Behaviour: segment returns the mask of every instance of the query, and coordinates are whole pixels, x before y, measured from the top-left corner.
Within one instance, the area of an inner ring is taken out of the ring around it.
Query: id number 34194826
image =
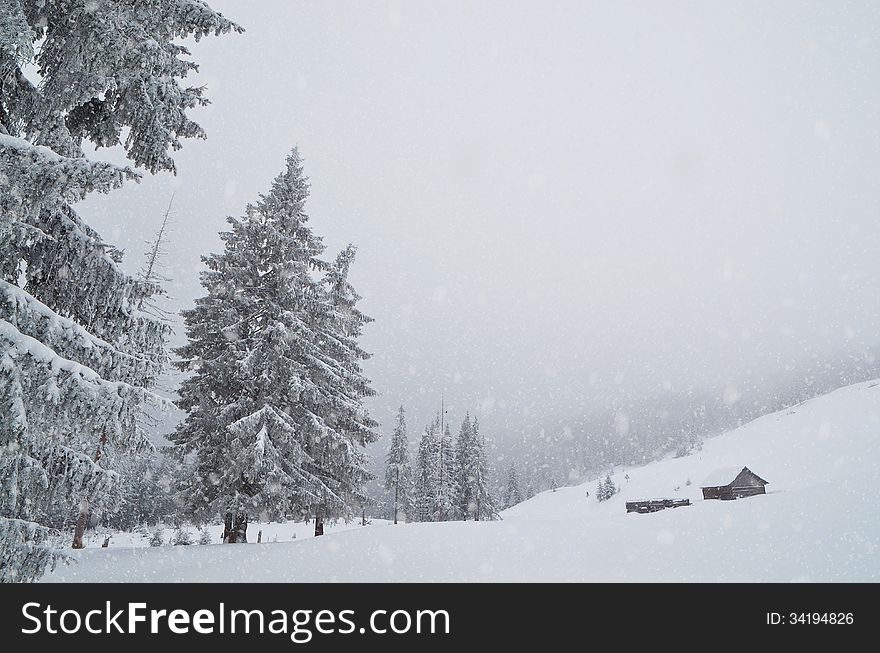
[[[854,621],[854,616],[852,612],[793,612],[789,613],[769,612],[766,615],[766,623],[769,625],[851,625]]]

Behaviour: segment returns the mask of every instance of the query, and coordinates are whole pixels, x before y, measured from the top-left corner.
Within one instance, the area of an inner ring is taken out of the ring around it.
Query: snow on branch
[[[0,280],[0,317],[11,324],[22,333],[36,338],[60,355],[71,360],[75,359],[95,370],[105,366],[107,357],[113,361],[112,367],[117,378],[131,382],[147,373],[159,374],[164,366],[162,362],[124,352],[105,341],[91,334],[83,327],[70,318],[60,316],[44,304],[13,284]]]
[[[79,385],[84,389],[114,394],[120,397],[127,394],[134,395],[143,400],[148,400],[159,405],[167,405],[168,401],[148,390],[120,381],[109,381],[101,378],[99,374],[89,367],[62,357],[51,349],[34,338],[21,333],[12,324],[0,318],[0,371],[10,371],[15,365],[15,359],[21,356],[27,356],[50,373],[53,377],[65,372]]]
[[[191,36],[197,41],[203,37],[212,33],[217,36],[232,31],[239,33],[245,32],[243,27],[224,17],[221,13],[217,12],[201,0],[174,0],[174,15],[178,20],[174,22],[178,27],[176,36],[183,37]]]
[[[0,209],[22,215],[53,200],[73,202],[81,199],[92,191],[107,192],[122,185],[126,179],[140,179],[138,173],[128,167],[122,167],[106,162],[93,162],[83,158],[63,157],[45,146],[35,145],[24,139],[0,133],[0,198]]]
[[[0,582],[25,582],[34,580],[43,574],[46,569],[53,569],[58,562],[70,559],[53,547],[51,540],[58,534],[55,530],[41,526],[34,522],[4,517],[0,517]]]

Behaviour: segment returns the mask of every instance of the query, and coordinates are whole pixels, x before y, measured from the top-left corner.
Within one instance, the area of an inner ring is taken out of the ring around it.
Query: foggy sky
[[[172,192],[176,192],[169,275],[176,308],[188,307],[198,295],[199,256],[221,248],[217,232],[269,187],[291,147],[298,144],[312,183],[311,226],[328,244],[328,258],[350,241],[359,247],[351,278],[364,298],[361,308],[375,319],[362,341],[374,356],[365,366],[381,396],[371,403],[387,434],[396,405],[407,404],[413,435],[429,420],[443,392],[456,422],[467,408],[479,414],[485,431],[499,438],[529,432],[544,415],[587,413],[622,396],[658,395],[689,384],[734,396],[792,361],[869,353],[879,342],[880,4],[868,2],[315,2],[210,0],[211,5],[247,28],[247,34],[207,39],[191,46],[212,105],[193,114],[208,132],[208,141],[189,141],[176,156],[179,176],[159,175],[106,196],[93,196],[77,208],[109,241],[127,250],[127,267],[134,270]]]

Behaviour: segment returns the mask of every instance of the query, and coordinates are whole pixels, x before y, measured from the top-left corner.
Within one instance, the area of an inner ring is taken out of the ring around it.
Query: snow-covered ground
[[[766,416],[705,443],[701,453],[618,471],[613,478],[622,491],[602,504],[595,500],[595,483],[545,492],[503,513],[503,522],[462,523],[341,525],[320,538],[308,537],[308,525],[299,523],[296,541],[285,531],[273,532],[264,524],[263,544],[127,548],[115,543],[108,549],[92,548],[74,553],[76,562],[45,577],[49,581],[762,581],[879,581],[880,573],[880,383],[872,382],[847,387],[797,407]],[[716,469],[743,465],[770,482],[767,495],[732,501],[702,501],[698,483]],[[625,512],[624,501],[658,496],[689,497],[694,505],[643,515]]]
[[[249,524],[247,532],[249,542],[256,543],[259,534],[262,530],[261,542],[265,543],[286,542],[314,536],[314,523],[290,522],[267,522]],[[138,529],[138,532],[121,532],[101,528],[88,532],[84,538],[85,548],[100,548],[106,536],[111,535],[110,546],[114,548],[139,548],[151,546],[149,542],[157,528]],[[333,533],[362,527],[360,519],[349,522],[325,522],[325,534]],[[223,525],[215,524],[206,527],[212,543],[219,543],[222,537]],[[160,527],[163,543],[168,544],[174,539],[177,529],[171,526]],[[192,526],[184,526],[182,529],[188,532],[193,543],[198,543],[201,533],[200,529]],[[387,523],[383,520],[369,519],[370,525]]]

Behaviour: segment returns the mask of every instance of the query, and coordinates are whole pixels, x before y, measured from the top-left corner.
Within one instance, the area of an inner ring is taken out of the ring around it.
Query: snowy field
[[[261,530],[263,543],[286,542],[314,536],[314,522],[307,523],[291,521],[287,522],[249,523],[247,534],[250,542],[255,543]],[[100,548],[106,536],[111,535],[110,546],[114,548],[140,548],[150,546],[149,541],[156,528],[150,528],[145,531],[133,532],[121,532],[100,528],[87,533],[84,539],[85,548]],[[325,535],[362,527],[360,518],[347,523],[342,521],[334,522],[325,522]],[[212,543],[220,543],[223,529],[221,523],[207,526]],[[173,540],[177,529],[171,526],[161,527],[163,543],[167,544]],[[202,531],[192,526],[184,526],[183,530],[188,532],[194,545],[199,540]],[[369,519],[370,524],[385,524],[385,520]]]
[[[543,493],[503,513],[503,521],[392,525],[375,521],[365,528],[356,523],[329,528],[325,537],[313,538],[307,524],[251,525],[248,536],[255,539],[258,528],[265,530],[263,544],[143,548],[143,542],[114,542],[109,549],[90,548],[74,553],[75,562],[44,577],[45,581],[530,581],[879,581],[880,572],[880,384],[873,382],[848,387],[791,409],[769,415],[705,443],[702,451],[686,458],[663,460],[640,468],[620,469],[613,477],[621,492],[602,504],[595,500],[595,483]],[[745,465],[769,482],[767,495],[727,502],[702,500],[698,484],[715,469]],[[689,497],[694,505],[645,515],[625,513],[624,501],[658,496]]]

